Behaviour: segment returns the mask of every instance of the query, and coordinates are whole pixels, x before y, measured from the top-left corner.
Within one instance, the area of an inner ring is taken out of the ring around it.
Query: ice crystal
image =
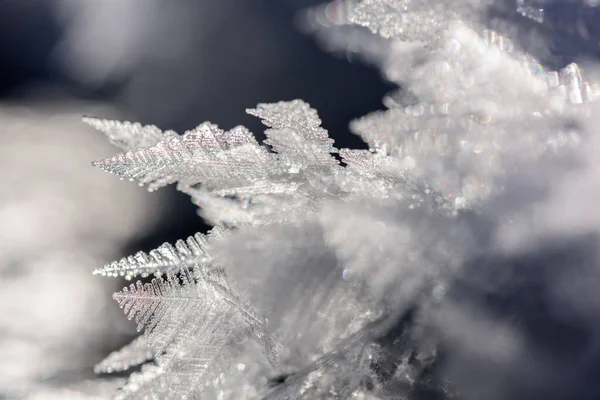
[[[294,219],[306,212],[314,211],[320,202],[328,198],[350,197],[366,189],[351,184],[350,175],[369,173],[371,178],[380,177],[379,186],[388,189],[380,196],[399,196],[390,185],[386,185],[384,175],[391,172],[393,162],[380,159],[367,151],[344,152],[344,161],[351,165],[358,159],[372,159],[366,172],[367,163],[362,162],[362,168],[343,169],[332,155],[338,151],[324,129],[319,126],[321,122],[315,110],[301,100],[262,105],[247,112],[260,117],[267,126],[265,143],[276,153],[270,153],[256,142],[252,135],[242,126],[226,132],[211,124],[205,123],[179,137],[169,137],[153,146],[130,151],[93,164],[123,178],[135,180],[152,190],[177,181],[179,189],[191,195],[194,202],[200,206],[204,217],[215,224],[236,225],[244,223],[267,223]]]
[[[189,268],[197,264],[205,264],[211,261],[209,255],[206,253],[205,246],[208,240],[221,238],[224,231],[216,226],[207,236],[200,233],[184,241],[182,240],[177,241],[174,246],[166,242],[158,248],[147,253],[141,252],[106,265],[102,268],[94,270],[94,274],[98,274],[104,276],[123,276],[128,280],[138,276],[146,277],[152,274],[160,274],[164,273],[168,270],[180,271],[182,267]]]
[[[561,147],[576,144],[578,133],[570,127],[579,110],[571,105],[594,100],[598,95],[598,89],[583,79],[577,65],[573,63],[560,71],[546,71],[534,58],[518,49],[510,39],[483,26],[480,20],[482,12],[473,7],[474,2],[460,2],[448,8],[445,2],[367,1],[359,3],[350,19],[386,37],[397,39],[390,53],[382,62],[387,77],[403,87],[396,97],[400,100],[388,99],[389,110],[371,114],[353,122],[351,130],[362,137],[373,149],[399,158],[411,175],[427,183],[432,190],[439,192],[456,208],[470,207],[487,198],[500,187],[499,183],[507,172],[554,149],[546,144],[558,142],[558,137],[571,136],[573,140],[561,141]],[[559,129],[540,134],[551,119]],[[405,44],[418,40],[424,41],[423,45]],[[419,31],[424,30],[435,35],[428,37]],[[469,23],[461,20],[470,14]]]
[[[154,354],[149,345],[148,340],[145,336],[139,336],[130,343],[117,351],[113,352],[106,358],[94,367],[94,371],[97,373],[112,373],[127,370],[133,366],[142,364],[154,358]]]
[[[245,307],[229,285],[224,272],[219,268],[209,269],[197,266],[192,270],[182,270],[176,278],[174,271],[168,271],[165,280],[161,277],[155,278],[149,283],[143,284],[139,281],[113,296],[130,318],[135,318],[139,330],[145,329],[144,340],[129,345],[100,364],[98,368],[114,370],[125,369],[140,359],[139,348],[146,346],[154,355],[158,370],[153,369],[154,379],[142,385],[136,385],[135,389],[129,388],[127,392],[136,396],[150,395],[160,398],[194,395],[203,389],[205,384],[218,375],[216,366],[229,356],[230,347],[250,336],[256,338],[264,348],[264,354],[272,363],[276,362],[275,346],[262,321],[250,310]]]
[[[468,269],[484,250],[509,251],[503,235],[515,226],[534,236],[537,218],[555,207],[539,205],[541,195],[553,192],[552,180],[565,181],[573,167],[569,157],[580,153],[592,160],[579,144],[589,136],[590,105],[598,98],[598,88],[585,80],[579,66],[571,64],[559,71],[549,71],[508,37],[486,26],[486,1],[361,0],[350,13],[347,22],[361,25],[387,40],[375,58],[386,78],[398,84],[398,90],[384,98],[388,110],[375,112],[351,122],[351,129],[369,145],[369,150],[335,149],[315,110],[301,100],[259,105],[247,113],[261,118],[266,127],[264,147],[242,126],[226,132],[207,121],[181,136],[152,127],[89,118],[85,119],[127,152],[93,163],[104,170],[153,189],[174,183],[200,207],[200,215],[217,227],[209,232],[115,261],[96,271],[99,275],[134,277],[156,276],[149,282],[138,281],[113,296],[129,317],[135,319],[144,335],[97,365],[98,372],[118,371],[151,360],[130,377],[121,394],[124,398],[180,398],[187,397],[244,398],[345,398],[372,395],[382,398],[416,398],[424,393],[452,399],[455,392],[442,372],[439,343],[445,339],[464,345],[464,339],[451,336],[459,329],[443,317],[456,312],[456,305],[445,301],[452,289],[468,278]],[[516,12],[544,24],[529,2],[519,2]],[[517,348],[517,339],[505,333],[511,349]],[[455,319],[468,321],[466,310]],[[530,222],[513,223],[517,215]],[[549,167],[550,177],[539,172]]]
[[[100,131],[106,135],[110,143],[125,150],[133,150],[152,146],[164,139],[175,134],[172,130],[163,133],[160,129],[153,125],[143,126],[139,123],[123,122],[92,117],[84,117],[83,122]]]

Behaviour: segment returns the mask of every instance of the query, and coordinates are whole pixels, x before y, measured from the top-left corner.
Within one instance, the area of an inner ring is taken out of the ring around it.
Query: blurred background
[[[376,69],[322,52],[314,39],[298,30],[297,12],[319,1],[220,0],[216,1],[181,0],[174,3],[156,0],[0,0],[0,234],[0,399],[40,393],[84,381],[93,375],[92,366],[135,334],[134,324],[128,322],[109,295],[126,283],[91,276],[92,269],[139,250],[148,250],[206,229],[187,196],[177,193],[172,186],[153,194],[92,167],[91,162],[117,153],[100,134],[80,122],[82,114],[138,122],[183,132],[208,119],[225,129],[244,124],[262,139],[263,125],[244,111],[258,103],[302,98],[318,109],[324,125],[340,147],[364,147],[361,141],[347,132],[349,120],[381,107],[381,99],[390,86],[382,82]]]

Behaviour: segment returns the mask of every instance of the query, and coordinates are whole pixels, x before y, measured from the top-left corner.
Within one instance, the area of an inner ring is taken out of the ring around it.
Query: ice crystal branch
[[[206,245],[209,240],[217,240],[223,236],[224,230],[218,227],[214,227],[207,236],[199,233],[184,240],[177,241],[174,246],[168,243],[165,243],[156,249],[151,251],[147,254],[144,252],[140,252],[117,261],[107,264],[102,268],[94,270],[94,274],[105,276],[123,276],[128,280],[138,276],[144,277],[154,274],[160,275],[168,270],[173,270],[177,272],[184,268],[191,268],[197,264],[204,265],[210,263],[211,260],[206,251]]]
[[[213,124],[205,123],[179,137],[173,136],[159,142],[153,146],[127,152],[93,164],[120,177],[136,180],[143,185],[147,184],[150,191],[178,181],[184,186],[191,186],[201,182],[210,186],[211,182],[230,180],[235,182],[264,177],[268,171],[270,155],[256,144],[252,136],[243,128],[234,129],[226,134]]]
[[[154,358],[154,353],[151,349],[146,336],[139,336],[130,343],[122,348],[112,353],[94,367],[94,372],[99,373],[110,373],[124,371],[129,369],[134,366],[142,364]]]
[[[154,357],[159,370],[153,369],[152,374],[161,377],[134,389],[129,389],[130,393],[151,393],[156,397],[167,396],[172,387],[164,387],[164,383],[178,386],[178,396],[197,394],[210,379],[206,375],[217,375],[215,363],[221,362],[228,357],[231,346],[248,336],[255,337],[263,347],[265,355],[272,363],[276,363],[276,348],[263,322],[250,310],[245,307],[229,285],[223,271],[219,269],[208,269],[197,266],[192,270],[181,270],[177,277],[172,270],[168,271],[165,280],[161,277],[155,278],[149,283],[143,284],[139,281],[113,296],[129,317],[136,320],[139,330],[145,329],[144,339],[136,341],[101,363],[96,369],[113,370],[124,369],[140,360],[139,350],[145,346]]]
[[[174,135],[173,131],[162,132],[159,128],[153,125],[142,126],[141,124],[137,123],[115,121],[86,116],[83,118],[83,122],[104,133],[107,137],[110,143],[125,150],[133,150],[141,148],[150,147],[155,145],[162,140]]]

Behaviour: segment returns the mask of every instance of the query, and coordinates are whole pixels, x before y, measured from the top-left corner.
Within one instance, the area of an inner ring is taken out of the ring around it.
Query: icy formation
[[[134,256],[130,256],[106,265],[102,268],[94,270],[94,274],[99,274],[105,276],[123,276],[128,280],[138,276],[145,277],[155,273],[160,274],[169,270],[173,270],[178,273],[181,269],[181,266],[192,267],[197,264],[205,264],[211,262],[210,257],[205,250],[205,246],[209,239],[220,238],[225,231],[216,226],[207,236],[199,233],[192,237],[176,242],[175,247],[167,243],[152,251],[147,254],[143,252],[138,252]]]
[[[335,149],[315,110],[301,100],[259,105],[247,112],[262,119],[267,128],[264,147],[242,126],[226,132],[207,122],[181,136],[152,127],[86,118],[86,122],[106,133],[110,140],[128,151],[93,164],[104,170],[154,190],[174,182],[200,207],[202,216],[215,226],[211,232],[111,263],[95,272],[107,276],[156,276],[147,284],[139,281],[113,296],[131,319],[135,318],[145,335],[98,365],[98,372],[120,371],[150,360],[127,382],[119,396],[126,398],[346,398],[350,397],[404,399],[432,396],[436,398],[522,398],[528,391],[498,391],[491,397],[467,385],[459,370],[448,372],[448,365],[460,361],[446,346],[464,349],[469,360],[491,359],[497,375],[518,364],[524,332],[478,315],[479,311],[456,292],[458,286],[486,288],[475,265],[490,265],[489,254],[508,258],[523,249],[506,237],[543,241],[550,214],[559,207],[561,188],[578,167],[577,156],[595,165],[582,143],[596,144],[590,130],[598,89],[584,79],[576,63],[557,72],[549,71],[506,36],[486,27],[487,1],[362,0],[351,10],[347,22],[363,26],[386,39],[376,57],[386,77],[400,86],[384,100],[388,108],[353,121],[350,128],[364,139],[371,150]],[[544,14],[519,1],[517,14],[542,24]],[[483,337],[490,342],[479,352],[472,350]],[[597,226],[581,223],[576,227],[593,231]]]
[[[122,122],[119,121],[105,120],[93,117],[84,117],[83,122],[100,131],[105,133],[110,143],[125,150],[132,150],[152,146],[164,139],[170,136],[177,135],[172,131],[163,132],[154,125],[144,126],[138,123]]]

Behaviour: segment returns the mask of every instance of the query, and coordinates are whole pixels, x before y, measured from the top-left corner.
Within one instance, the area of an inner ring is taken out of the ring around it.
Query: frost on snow
[[[138,281],[112,296],[144,334],[97,365],[97,372],[121,371],[145,363],[128,381],[119,395],[124,398],[338,398],[361,397],[405,399],[423,396],[481,398],[479,388],[465,387],[462,373],[446,368],[461,359],[442,352],[449,343],[471,359],[495,358],[486,377],[505,374],[504,368],[519,368],[523,333],[488,319],[456,294],[456,286],[486,287],[471,271],[473,264],[488,265],[487,255],[510,257],[523,251],[525,243],[541,243],[564,227],[550,223],[566,194],[584,190],[569,178],[578,166],[571,161],[578,156],[594,168],[593,151],[580,146],[583,141],[596,146],[590,129],[598,88],[585,80],[576,63],[557,71],[546,71],[538,61],[509,38],[510,29],[500,32],[487,27],[486,1],[363,0],[353,7],[345,22],[363,26],[386,40],[377,42],[385,51],[365,52],[400,89],[384,98],[388,110],[375,112],[351,122],[351,129],[368,143],[370,150],[335,149],[315,110],[301,100],[259,105],[247,112],[262,119],[267,139],[262,146],[243,126],[227,131],[207,122],[181,135],[151,127],[85,117],[85,121],[127,152],[93,163],[99,168],[154,190],[173,183],[200,207],[200,214],[215,227],[206,235],[201,234],[112,262],[94,272],[103,276],[154,277],[150,282]],[[520,1],[515,13],[541,24],[543,13]],[[567,228],[593,231],[597,226],[582,217]],[[473,348],[484,335],[492,344],[483,350]],[[495,399],[523,396],[498,389]],[[360,39],[353,47],[367,46]]]

